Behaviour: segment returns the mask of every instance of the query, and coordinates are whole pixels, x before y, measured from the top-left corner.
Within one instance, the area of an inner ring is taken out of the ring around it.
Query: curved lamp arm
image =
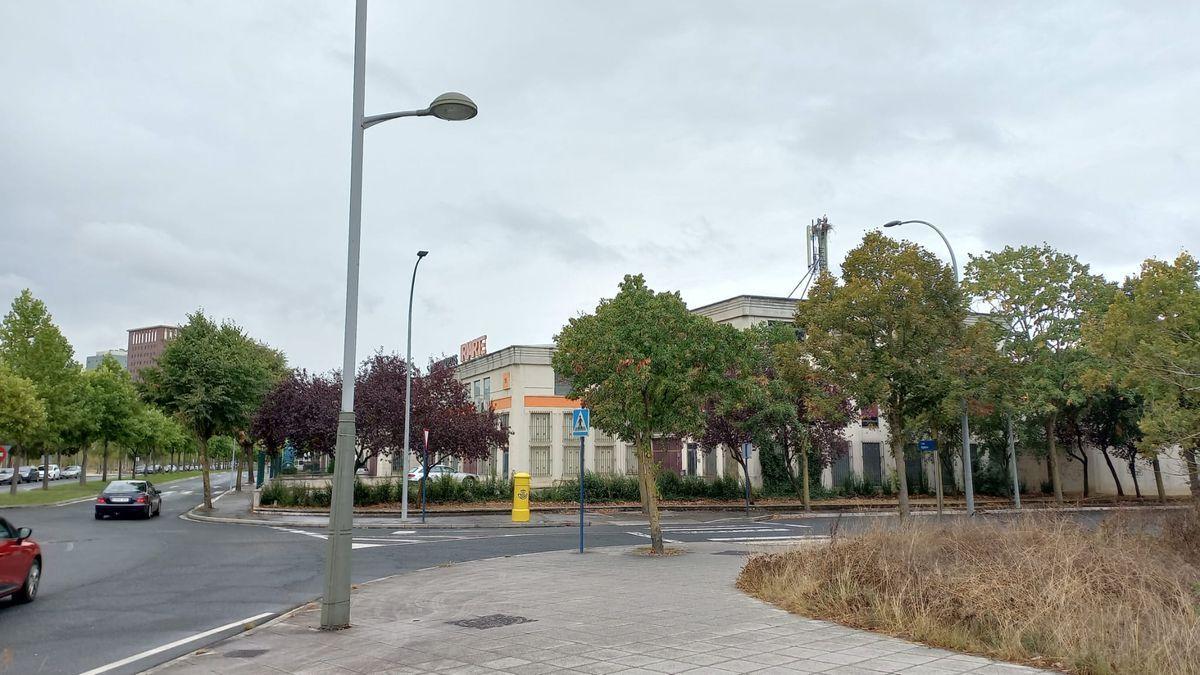
[[[893,227],[913,223],[923,224],[934,230],[941,238],[947,247],[951,261],[956,283],[960,282],[959,270],[954,251],[948,240],[939,228],[932,224],[926,221],[913,219],[914,220],[896,221],[891,221],[885,224],[884,227]]]

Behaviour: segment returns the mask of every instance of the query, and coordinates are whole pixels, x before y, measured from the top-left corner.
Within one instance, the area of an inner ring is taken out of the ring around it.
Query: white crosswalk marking
[[[802,540],[826,540],[830,538],[828,535],[794,535],[790,536],[775,536],[753,537],[737,537],[715,538],[708,538],[708,541],[719,542],[742,542],[765,541]]]
[[[651,539],[651,536],[648,534],[634,531],[630,531],[625,534],[627,534],[647,539]],[[662,542],[669,543],[680,543],[680,540],[669,539],[664,537]]]

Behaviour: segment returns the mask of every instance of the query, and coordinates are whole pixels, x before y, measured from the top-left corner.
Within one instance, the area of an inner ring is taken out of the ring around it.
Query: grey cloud
[[[1178,2],[812,3],[761,0],[641,2],[451,0],[433,3],[371,3],[367,80],[367,112],[419,107],[444,90],[462,90],[480,103],[480,116],[464,124],[402,119],[370,130],[366,147],[359,351],[402,349],[414,251],[433,250],[419,273],[413,334],[418,361],[486,332],[492,345],[548,341],[566,319],[612,293],[624,272],[644,272],[656,288],[677,289],[694,305],[741,293],[785,294],[803,274],[803,225],[826,213],[836,227],[830,243],[836,261],[869,228],[895,217],[925,218],[943,225],[960,255],[1045,239],[1116,277],[1134,270],[1143,256],[1169,256],[1194,242],[1200,215],[1200,129],[1191,118],[1200,105],[1200,6]],[[26,284],[44,297],[81,354],[122,344],[129,326],[177,320],[200,305],[286,350],[294,363],[322,371],[340,355],[345,271],[352,3],[162,2],[68,3],[0,3],[0,252],[0,304]],[[943,255],[937,236],[914,229],[903,234]]]

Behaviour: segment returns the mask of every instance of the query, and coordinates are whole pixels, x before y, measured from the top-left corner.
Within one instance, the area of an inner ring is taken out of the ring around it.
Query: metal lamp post
[[[961,420],[963,479],[967,514],[972,517],[975,513],[974,502],[972,462],[970,450],[970,435],[968,411],[966,397],[961,402]],[[934,230],[941,238],[947,247],[950,257],[956,285],[961,293],[961,280],[954,250],[941,230],[929,222],[921,220],[894,220],[884,224],[885,229],[912,223],[923,224]]]
[[[467,96],[452,92],[439,96],[425,109],[364,116],[367,0],[356,0],[356,8],[353,77],[351,168],[346,300],[341,409],[339,414],[335,455],[335,469],[321,611],[321,629],[340,629],[349,626],[350,608],[353,489],[355,445],[354,384],[358,294],[362,186],[363,142],[365,129],[385,121],[401,117],[431,116],[450,121],[468,120],[477,114],[477,107]]]
[[[405,522],[408,518],[408,460],[410,448],[411,387],[412,375],[411,355],[412,335],[412,313],[416,274],[420,263],[429,252],[424,250],[417,252],[417,260],[414,265],[410,287],[410,295],[408,307],[408,314],[406,364],[405,412],[404,421],[404,440],[402,462],[402,506],[401,520]]]

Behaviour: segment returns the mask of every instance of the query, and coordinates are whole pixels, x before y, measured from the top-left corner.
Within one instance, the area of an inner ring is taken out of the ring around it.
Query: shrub
[[[1107,525],[1090,532],[1067,520],[1029,517],[1010,523],[978,521],[937,524],[917,522],[833,540],[831,544],[753,558],[740,573],[739,588],[793,612],[899,635],[942,646],[1014,661],[1044,657],[1080,673],[1200,673],[1200,569],[1195,547],[1200,530],[1200,512],[1173,516],[1163,527],[1133,528]]]

